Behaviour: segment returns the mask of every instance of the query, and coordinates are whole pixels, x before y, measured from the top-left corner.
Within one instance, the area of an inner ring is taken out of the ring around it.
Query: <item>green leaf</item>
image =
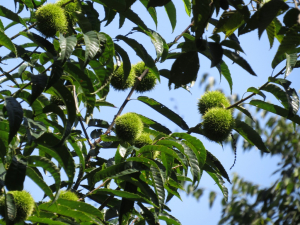
[[[8,145],[9,129],[9,123],[6,121],[0,121],[0,155],[3,163],[5,161],[5,157],[8,149]]]
[[[85,213],[92,217],[96,217],[102,220],[104,219],[103,216],[102,212],[100,211],[96,208],[91,205],[84,202],[77,201],[73,201],[64,199],[59,199],[58,198],[57,203],[70,208],[70,209]]]
[[[14,220],[16,217],[17,212],[17,208],[15,204],[14,196],[12,194],[8,193],[5,195],[6,211],[5,209],[7,217],[9,222],[14,221]]]
[[[30,216],[27,220],[32,222],[45,224],[52,225],[65,225],[66,223],[64,222],[56,221],[51,218],[42,218],[34,216]]]
[[[294,53],[290,54],[286,54],[286,65],[285,78],[291,73],[293,69],[297,62],[297,57],[298,59],[297,53]]]
[[[298,21],[299,15],[299,10],[296,8],[291,8],[284,16],[284,17],[283,21],[286,26],[287,27],[291,27],[299,22],[296,21]]]
[[[229,177],[225,169],[219,160],[211,153],[207,150],[207,158],[206,163],[210,166],[222,176],[231,184],[230,178]]]
[[[19,16],[15,13],[1,5],[0,6],[0,16],[5,17],[3,18],[9,19],[17,23],[21,23],[23,25],[27,28],[26,24],[20,16]]]
[[[235,127],[234,129],[247,141],[251,144],[254,145],[260,150],[264,152],[269,153],[269,151],[265,145],[261,137],[254,129],[244,122],[237,119],[235,119]],[[252,100],[250,103],[251,104]]]
[[[257,76],[254,71],[253,71],[251,67],[246,60],[237,54],[237,53],[229,51],[230,50],[223,49],[223,51],[224,55],[225,55],[234,62],[236,63],[252,75]]]
[[[85,163],[84,150],[84,146],[83,148],[84,142],[82,141],[77,141],[72,137],[71,136],[68,140],[68,141],[71,145],[79,158],[80,163],[83,171],[85,170]]]
[[[47,90],[51,87],[56,83],[58,82],[61,77],[63,73],[62,62],[60,60],[56,60],[52,65],[51,73],[47,83],[47,85],[45,89],[46,90]]]
[[[194,22],[192,29],[196,34],[195,36],[196,40],[200,38],[202,38],[202,36],[209,20],[212,14],[211,3],[211,1],[209,0],[193,0],[192,3],[193,20]]]
[[[146,68],[147,68],[156,76],[159,81],[160,79],[160,78],[158,70],[154,62],[154,61],[143,46],[133,39],[120,35],[119,34],[116,38],[122,40],[132,48],[140,58],[144,61]]]
[[[170,1],[165,5],[164,6],[166,11],[172,27],[172,30],[173,32],[176,26],[177,21],[176,20],[176,10],[175,6],[172,1]]]
[[[17,55],[17,50],[15,46],[9,37],[5,34],[3,30],[0,29],[0,46],[3,46],[12,51],[15,55],[16,57]]]
[[[140,0],[140,1],[146,8],[148,12],[152,18],[156,26],[157,29],[157,16],[156,9],[153,7],[151,7],[147,8],[148,2],[150,0]]]
[[[240,45],[240,44],[235,41],[231,40],[223,40],[220,44],[223,46],[225,46],[229,48],[231,48],[237,51],[244,52]]]
[[[218,67],[216,68],[218,68],[220,73],[224,76],[228,83],[230,87],[230,91],[232,94],[232,89],[233,83],[232,79],[231,74],[228,67],[226,63],[222,60],[220,64],[216,66]]]
[[[30,176],[31,180],[32,178],[36,178],[32,180],[39,182],[36,182],[45,193],[46,194],[52,199],[54,197],[50,188],[51,194],[48,189],[44,187],[46,183],[42,180],[44,179],[36,176],[38,175],[33,173],[35,173],[33,169],[30,168],[31,167],[41,167],[45,170],[43,171],[48,171],[52,176],[55,182],[55,191],[57,194],[60,188],[61,181],[60,176],[60,172],[58,168],[53,162],[48,159],[44,157],[38,156],[28,156],[27,158],[28,166],[31,166],[27,168],[31,169],[27,174],[28,176],[28,173],[35,176]]]
[[[64,169],[67,175],[69,181],[68,182],[69,187],[73,186],[72,185],[75,174],[75,164],[71,154],[67,147],[64,145],[55,147],[54,144],[58,142],[60,140],[54,136],[55,135],[48,133],[44,133],[41,137],[34,141],[38,144],[39,149],[55,158],[58,162]]]
[[[203,144],[200,140],[195,137],[191,136],[190,134],[182,133],[174,133],[170,136],[175,137],[177,137],[183,139],[184,139],[188,142],[193,145],[197,152],[196,157],[197,155],[199,167],[201,168],[205,165],[206,159],[206,150]],[[195,154],[195,151],[194,152]]]
[[[250,112],[246,109],[240,106],[235,106],[236,110],[237,109],[246,115],[252,120],[254,121],[252,116]]]
[[[66,62],[64,66],[64,70],[70,74],[79,84],[82,90],[83,95],[85,96],[84,103],[86,110],[85,120],[88,121],[87,117],[88,118],[92,116],[95,105],[96,98],[95,95],[91,95],[90,93],[94,92],[94,89],[93,84],[90,78],[80,69],[78,63],[76,66],[74,63]]]
[[[70,36],[66,38],[60,33],[59,39],[60,41],[60,47],[61,51],[60,53],[60,57],[63,63],[64,62],[71,56],[71,55],[77,43],[77,38],[73,36]]]
[[[85,220],[87,222],[93,222],[97,224],[101,224],[101,222],[96,218],[95,217],[77,210],[74,210],[66,206],[59,204],[54,204],[50,202],[41,204],[38,206],[39,210],[41,210],[55,213],[56,214],[66,216],[76,220],[81,221],[81,224],[84,224]]]
[[[185,10],[188,16],[190,17],[191,15],[191,1],[189,0],[183,0],[185,6]]]
[[[288,30],[282,40],[275,56],[272,62],[272,66],[273,70],[285,57],[285,54],[289,54],[296,53],[299,51],[296,47],[300,45],[300,41],[298,31],[299,33],[299,29],[296,25]]]
[[[23,184],[25,179],[26,173],[26,162],[15,157],[14,157],[6,173],[5,179],[5,183],[6,187],[9,191],[13,191],[17,190],[18,191],[22,191],[23,189]]]
[[[65,129],[64,134],[60,142],[56,143],[56,146],[62,145],[69,135],[74,122],[75,122],[76,115],[76,111],[75,102],[74,98],[72,94],[68,89],[68,88],[64,86],[61,82],[57,82],[47,91],[49,92],[53,92],[57,94],[63,101],[66,106],[67,109],[68,119],[65,125]],[[51,144],[54,145],[55,141]]]
[[[143,102],[158,112],[163,115],[170,120],[176,124],[184,130],[188,130],[189,128],[185,121],[177,114],[172,111],[162,104],[151,98],[149,98],[145,96],[139,96],[138,99],[139,101]]]
[[[90,120],[89,121],[88,126],[93,126],[105,128],[108,128],[110,124],[106,121],[99,119],[92,119]]]
[[[45,74],[41,74],[37,75],[31,75],[32,88],[31,99],[30,105],[41,95],[44,90],[47,84],[47,75]]]
[[[263,97],[265,101],[266,97],[265,94],[258,89],[254,87],[249,87],[247,90],[247,92],[252,92],[259,95]]]
[[[15,98],[11,97],[7,97],[6,96],[4,105],[6,110],[7,110],[9,125],[9,134],[8,143],[10,143],[15,135],[16,135],[19,129],[23,119],[23,112],[22,108],[20,104]]]
[[[191,52],[182,53],[177,59],[176,59],[172,66],[170,73],[169,84],[168,84],[170,89],[172,83],[174,83],[176,88],[180,87],[181,85],[185,85],[189,83],[192,83],[196,81],[198,71],[200,67],[198,55],[199,54],[195,51]]]
[[[50,197],[50,199],[53,199],[54,197],[52,191],[49,187],[45,182],[42,177],[39,176],[35,171],[35,170],[30,167],[27,167],[26,171],[26,175],[36,184],[43,190],[46,195]]]
[[[175,158],[180,162],[183,167],[183,168],[187,169],[183,161],[182,160],[172,149],[165,146],[153,145],[147,145],[149,146],[144,146],[137,151],[136,154],[139,155],[146,152],[150,152],[157,151],[165,153]]]
[[[137,114],[141,119],[144,124],[152,128],[157,131],[162,132],[166,134],[170,134],[171,132],[168,128],[153,120],[142,115],[138,114]]]
[[[165,212],[160,213],[159,215],[159,219],[165,221],[166,221],[167,224],[177,225],[181,225],[180,221],[171,215],[164,211]]]
[[[84,40],[86,49],[85,52],[85,56],[84,67],[86,66],[91,59],[93,59],[99,50],[99,41],[97,32],[93,31],[90,31],[84,34]]]
[[[123,61],[124,78],[124,81],[126,81],[130,73],[131,69],[131,63],[128,55],[126,51],[117,44],[114,44],[115,49],[118,54],[120,54],[121,57]]]
[[[213,191],[211,191],[209,197],[209,207],[211,208],[216,198],[216,193]]]
[[[150,169],[151,173],[151,177],[153,184],[155,192],[159,202],[159,206],[161,209],[164,203],[165,199],[164,181],[163,178],[161,175],[160,169],[154,166],[151,166]]]
[[[287,109],[289,109],[289,102],[287,96],[288,98],[288,96],[285,91],[284,91],[276,85],[272,84],[268,84],[264,86],[260,89],[271,93],[280,101],[280,103]]]
[[[286,118],[300,125],[300,117],[297,115],[291,115],[288,110],[285,109],[276,105],[270,104],[272,103],[267,103],[263,101],[257,100],[252,100],[250,103],[250,104],[262,109],[263,109],[281,116]]]
[[[207,172],[216,183],[223,194],[223,196],[225,200],[226,203],[228,200],[228,190],[224,185],[224,181],[223,181],[221,176],[217,174],[211,172]]]
[[[272,48],[274,41],[276,29],[275,22],[273,21],[267,26],[266,30],[270,45],[270,49]]]
[[[96,194],[109,194],[114,196],[118,196],[124,198],[129,199],[133,201],[137,201],[147,203],[152,205],[156,207],[159,207],[152,202],[144,197],[141,196],[137,194],[135,194],[128,192],[117,190],[115,190],[103,188],[104,189],[99,189],[94,192]]]

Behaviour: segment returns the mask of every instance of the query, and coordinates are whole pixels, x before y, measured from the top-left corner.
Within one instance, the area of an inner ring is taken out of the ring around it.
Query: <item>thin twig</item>
[[[183,35],[183,34],[187,32],[187,30],[191,28],[193,26],[194,22],[192,22],[180,35],[175,38],[174,43],[178,41]]]
[[[84,195],[86,196],[84,196],[77,201],[82,201],[84,198],[92,193],[97,190],[104,186],[104,185],[112,179],[109,179],[111,178],[107,179],[100,185],[96,188],[86,194]]]

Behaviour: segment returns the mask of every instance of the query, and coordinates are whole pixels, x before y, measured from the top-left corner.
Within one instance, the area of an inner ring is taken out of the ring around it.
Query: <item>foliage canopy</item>
[[[15,198],[7,191],[23,191],[25,176],[31,178],[44,192],[49,201],[38,201],[33,213],[25,220],[32,224],[159,224],[159,219],[171,224],[180,224],[165,204],[174,197],[180,198],[179,190],[184,189],[183,182],[190,182],[196,188],[204,171],[215,181],[227,201],[228,191],[224,184],[226,179],[230,184],[230,178],[219,160],[205,148],[200,139],[191,134],[205,135],[201,123],[191,127],[177,114],[157,100],[141,95],[137,99],[176,124],[183,132],[173,132],[167,127],[143,115],[133,114],[143,122],[143,132],[149,134],[152,141],[142,146],[135,146],[133,140],[125,140],[114,135],[115,121],[122,113],[132,94],[149,71],[157,80],[168,79],[170,87],[190,89],[197,80],[201,57],[206,57],[226,80],[231,90],[233,82],[228,65],[222,59],[226,57],[252,75],[257,76],[249,64],[239,53],[243,50],[236,34],[241,35],[257,29],[259,37],[266,31],[271,48],[276,38],[280,44],[272,62],[272,69],[285,60],[287,65],[258,88],[250,87],[246,91],[252,94],[221,109],[230,111],[234,108],[246,116],[229,119],[232,137],[241,136],[248,144],[253,145],[263,152],[270,152],[253,124],[247,122],[245,118],[252,118],[251,113],[241,106],[247,102],[255,108],[274,113],[296,124],[300,124],[298,95],[286,78],[299,64],[297,60],[300,42],[297,4],[293,6],[281,0],[255,1],[256,7],[241,0],[183,0],[185,11],[192,19],[191,24],[169,44],[158,32],[148,28],[139,15],[130,8],[134,4],[139,4],[134,0],[124,0],[60,1],[59,6],[68,16],[67,28],[58,29],[54,37],[42,31],[38,13],[46,4],[46,0],[14,0],[17,12],[0,5],[0,15],[12,21],[5,25],[0,19],[0,47],[9,49],[10,53],[1,57],[1,62],[11,63],[16,58],[23,60],[9,71],[5,71],[0,67],[2,73],[0,83],[13,84],[10,90],[0,89],[0,168],[1,172],[0,183],[5,199],[5,214],[3,223],[14,224],[17,215]],[[111,123],[99,118],[93,118],[94,112],[102,107],[115,107],[105,99],[110,94],[110,82],[115,71],[121,64],[125,82],[131,72],[131,59],[123,47],[123,43],[131,47],[145,64],[145,70],[139,75]],[[172,1],[140,0],[157,26],[156,7],[164,7],[168,15],[172,29],[176,27],[176,9]],[[120,28],[128,19],[136,25],[128,35],[120,34],[115,37],[100,31],[101,26],[109,26],[118,14]],[[150,38],[156,50],[156,56],[151,56],[143,46],[143,40],[135,40],[130,35],[134,32],[141,32]],[[264,96],[267,91],[280,101],[280,106],[263,100],[253,99],[249,102],[250,97]],[[62,188],[75,192],[79,199],[75,201],[58,197]],[[6,35],[7,29],[18,24],[26,28],[11,38]],[[100,152],[102,148],[116,149],[114,159],[102,158]],[[157,70],[156,63],[173,62],[170,69]],[[203,38],[208,24],[215,26],[209,40]],[[49,172],[55,181],[52,185],[44,181],[44,172]],[[92,141],[86,131],[84,124],[98,128],[91,132]],[[26,42],[17,45],[15,38],[21,36],[26,37]],[[100,18],[96,7],[103,7],[105,14],[104,18]],[[98,208],[84,202],[87,198],[98,204]],[[62,169],[66,172],[66,180],[59,174]],[[19,16],[26,11],[30,11],[29,17]],[[75,11],[66,5],[74,3]],[[136,210],[134,204],[139,205],[140,211]],[[114,184],[117,188],[111,188],[110,184]],[[82,112],[78,107],[85,107]]]

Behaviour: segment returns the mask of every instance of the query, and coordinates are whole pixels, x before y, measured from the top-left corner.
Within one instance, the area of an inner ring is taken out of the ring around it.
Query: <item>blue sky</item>
[[[233,94],[237,94],[241,97],[246,91],[248,87],[252,86],[257,88],[265,83],[272,72],[271,63],[279,43],[275,39],[275,43],[271,51],[266,33],[263,34],[260,42],[256,31],[238,37],[245,54],[241,54],[249,63],[258,76],[256,77],[251,75],[237,65],[223,57],[229,68],[233,79]],[[210,61],[200,55],[200,68],[197,81],[190,93],[182,89],[169,90],[168,82],[165,78],[161,77],[161,83],[157,85],[154,91],[142,94],[155,99],[176,112],[185,120],[190,127],[194,126],[201,121],[201,117],[197,109],[197,102],[199,98],[204,92],[204,85],[198,87],[203,74],[207,73],[216,80],[216,84],[213,89],[222,88],[227,96],[231,96],[229,86],[223,76],[221,80],[219,74],[216,68],[210,68]],[[223,149],[220,145],[211,142],[199,135],[195,135],[203,142],[204,146],[218,158],[232,178],[232,173],[236,173],[248,180],[256,183],[264,187],[270,185],[277,177],[270,174],[276,169],[276,164],[280,161],[279,157],[273,157],[272,159],[268,156],[261,158],[259,150],[254,148],[249,152],[243,152],[239,142],[237,152],[237,161],[232,170],[229,170],[234,160],[234,156],[231,149],[227,147]],[[182,201],[174,197],[168,205],[172,210],[172,214],[181,221],[183,225],[212,224],[217,224],[221,215],[220,213],[221,209],[220,202],[222,198],[221,192],[210,177],[204,173],[200,183],[199,187],[206,188],[204,194],[198,203],[193,197],[187,197],[185,193],[181,191]],[[158,25],[157,29],[149,14],[139,1],[133,5],[132,9],[142,18],[149,28],[157,31],[168,42],[173,41],[190,23],[191,19],[186,14],[184,8],[183,1],[173,1],[177,10],[177,26],[173,33],[171,26],[163,7],[157,8],[158,16]],[[135,112],[144,115],[157,121],[166,126],[172,131],[184,132],[179,127],[142,103],[134,100],[140,95],[135,93],[130,101],[127,105],[123,112]],[[101,31],[106,33],[113,38],[119,34],[125,35],[131,30],[134,24],[127,20],[122,29],[118,29],[118,17],[107,27],[101,27]],[[94,112],[94,118],[112,121],[114,116],[117,112],[119,108],[114,108],[102,107],[100,112]],[[134,34],[128,36],[139,41],[147,50],[152,57],[155,57],[155,50],[149,38],[142,34]],[[112,90],[106,100],[118,107],[122,104],[128,92],[116,92]],[[43,193],[38,187],[34,187],[32,183],[27,179],[24,188],[31,192],[37,201],[41,200]],[[133,64],[141,60],[136,55],[125,43],[120,41],[119,43],[128,53]],[[209,209],[208,202],[208,194],[212,189],[218,193],[216,201],[212,209]],[[294,71],[289,75],[288,79],[292,81],[292,87],[298,90],[299,86],[297,82],[296,72]],[[111,158],[114,154],[116,150],[108,149],[106,150],[101,150],[100,156],[106,158]],[[161,64],[157,64],[158,69],[170,69],[173,61],[169,60]],[[8,30],[8,36],[12,36],[24,28],[21,28],[16,26]],[[8,1],[2,5],[14,11],[13,1]],[[211,36],[213,27],[209,26],[208,30],[203,36],[208,39]],[[2,66],[7,71],[17,64],[9,62],[7,66]],[[104,16],[104,12],[99,6],[98,8],[101,20]],[[278,71],[285,65],[281,64],[274,70]],[[22,42],[25,38],[18,38],[15,42]],[[278,104],[270,95],[267,100],[274,101]],[[226,183],[227,188],[230,190],[230,184]],[[3,22],[7,24],[7,20],[1,18]],[[93,128],[88,128],[88,132],[92,132]],[[16,63],[21,63],[19,58]],[[2,88],[6,88],[5,83]],[[27,15],[23,13],[22,16]]]

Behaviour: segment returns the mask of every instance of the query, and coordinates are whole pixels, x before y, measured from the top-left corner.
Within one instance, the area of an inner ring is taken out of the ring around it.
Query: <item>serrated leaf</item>
[[[275,22],[273,21],[267,26],[266,30],[268,38],[270,45],[270,49],[272,48],[274,41],[276,29]]]
[[[146,68],[148,68],[157,78],[160,82],[160,78],[158,70],[154,62],[154,61],[143,46],[133,39],[120,35],[119,34],[116,38],[122,40],[132,48],[140,58],[144,61]]]
[[[86,48],[85,52],[85,56],[84,67],[88,64],[91,59],[93,59],[99,50],[99,41],[97,32],[93,31],[90,31],[84,34],[84,40]]]
[[[50,199],[53,199],[54,197],[52,191],[45,182],[42,177],[39,176],[31,167],[27,167],[26,171],[26,175],[36,184],[43,190],[46,195],[50,197]]]
[[[165,221],[166,221],[167,224],[177,225],[181,225],[180,221],[171,215],[166,212],[163,212],[159,214],[159,219]]]
[[[6,173],[5,179],[5,183],[6,187],[9,191],[22,191],[23,189],[23,184],[25,179],[26,173],[26,162],[15,157],[14,157]]]
[[[159,170],[159,169],[154,166],[151,166],[150,169],[151,173],[151,177],[156,195],[158,199],[159,203],[159,207],[162,208],[163,205],[165,200],[164,179],[163,181],[163,179]]]
[[[3,30],[0,30],[0,46],[3,46],[12,51],[15,55],[16,57],[17,55],[17,50],[15,46],[9,37],[5,34]]]
[[[35,216],[30,216],[27,220],[32,222],[45,224],[52,225],[65,225],[66,223],[64,222],[56,221],[50,218],[43,218]]]
[[[159,207],[152,202],[144,197],[141,196],[137,194],[135,194],[128,192],[117,190],[115,190],[103,188],[104,189],[99,189],[94,192],[96,194],[109,194],[114,196],[118,196],[120,197],[129,199],[133,201],[138,201],[150,204],[156,207]]]
[[[69,181],[68,182],[69,188],[72,185],[75,174],[75,164],[71,154],[67,147],[65,145],[59,146],[54,147],[54,144],[58,142],[60,140],[54,136],[55,135],[48,133],[44,133],[41,137],[34,141],[38,144],[39,149],[55,158],[58,162],[64,169],[67,175]]]
[[[170,120],[176,124],[184,130],[188,130],[189,128],[185,121],[177,114],[162,104],[151,98],[149,98],[145,96],[140,96],[139,95],[138,100],[146,104],[158,112],[163,115]]]
[[[19,129],[23,119],[23,112],[22,108],[20,104],[15,98],[11,97],[7,97],[6,96],[4,105],[7,111],[9,124],[9,134],[8,143],[10,143],[15,135],[16,135]]]
[[[246,109],[240,106],[235,106],[236,110],[237,109],[246,115],[252,120],[254,121],[252,116],[250,112]]]
[[[297,62],[297,57],[298,59],[297,53],[294,53],[290,54],[286,54],[286,65],[285,78],[291,73],[293,69]]]
[[[288,110],[285,109],[276,105],[273,105],[273,104],[258,100],[252,100],[249,104],[253,105],[259,108],[263,109],[281,116],[286,118],[300,125],[300,117],[297,115],[291,115]]]
[[[191,1],[189,0],[183,0],[185,6],[185,10],[188,16],[190,17],[191,13]]]
[[[104,219],[103,216],[102,212],[100,211],[96,208],[91,205],[84,202],[77,201],[73,201],[64,199],[59,199],[58,198],[57,203],[70,208],[73,210],[74,210],[86,213],[87,214],[91,214],[89,215],[93,217],[97,217],[100,219]]]
[[[257,76],[254,71],[253,71],[251,67],[246,60],[237,54],[237,53],[229,51],[230,50],[223,49],[223,51],[224,55],[225,55],[234,62],[236,63],[252,75]]]
[[[266,97],[265,94],[258,89],[254,87],[249,87],[247,90],[247,92],[252,92],[259,95],[263,97],[265,101]]]
[[[195,31],[196,35],[195,33],[196,40],[200,38],[202,38],[202,36],[209,20],[211,16],[212,12],[211,11],[211,1],[209,0],[193,0],[192,3],[193,20],[194,22],[192,29],[192,31]]]
[[[118,45],[119,44],[114,43],[114,46],[117,53],[120,54],[121,57],[123,61],[124,78],[124,81],[126,81],[130,73],[131,69],[131,63],[128,55],[126,51]]]
[[[212,153],[207,150],[207,161],[206,159],[207,164],[211,166],[213,168],[222,176],[231,184],[230,178],[229,177],[225,169],[221,163]]]
[[[13,194],[7,193],[5,197],[6,209],[6,214],[9,222],[14,221],[14,220],[16,217],[17,211],[17,207],[16,207],[14,198]]]
[[[230,91],[232,94],[232,89],[233,83],[230,71],[226,63],[222,60],[220,64],[216,66],[218,67],[216,68],[218,68],[220,73],[224,76],[228,83],[230,87]]]
[[[175,84],[175,88],[181,87],[183,85],[187,85],[187,84],[195,82],[200,66],[198,55],[199,54],[195,51],[191,52],[182,53],[178,58],[177,58],[173,64],[170,72],[169,83],[169,87],[170,89],[173,82]]]
[[[170,134],[171,132],[168,128],[153,120],[142,115],[138,114],[137,114],[141,119],[143,123],[155,130],[161,132],[162,132],[166,134]]]
[[[174,133],[170,136],[175,137],[177,137],[183,139],[184,139],[194,146],[198,154],[197,155],[199,167],[201,168],[205,165],[206,157],[206,152],[205,148],[203,144],[200,140],[195,137],[191,136],[190,134],[182,133]]]
[[[173,32],[176,26],[177,21],[176,20],[176,10],[175,6],[172,1],[170,1],[165,5],[164,6],[164,7],[166,11],[172,27],[172,32]]]
[[[237,51],[244,52],[240,45],[240,44],[235,41],[231,40],[223,40],[220,44],[223,46],[225,46],[229,48],[231,48]]]
[[[36,182],[37,186],[38,184],[42,190],[52,199],[53,199],[53,195],[51,190],[43,180],[43,178],[40,178],[30,167],[42,167],[44,170],[49,172],[52,176],[55,182],[55,192],[58,193],[60,186],[61,183],[60,172],[58,168],[53,162],[48,159],[44,157],[38,156],[29,156],[26,158],[28,163],[29,169],[31,169],[27,174],[32,179]]]
[[[60,57],[62,62],[64,62],[69,58],[73,51],[77,43],[77,38],[73,36],[70,36],[66,38],[60,33],[59,39],[60,41],[60,50],[61,48]]]
[[[244,122],[237,119],[235,119],[235,125],[234,129],[242,136],[243,136],[245,140],[247,140],[250,144],[254,145],[260,150],[264,152],[269,153],[269,151],[265,145],[261,137],[254,129]],[[252,100],[250,103],[251,104]]]
[[[274,58],[272,62],[272,68],[274,69],[281,61],[285,59],[285,54],[290,54],[299,52],[298,51],[298,49],[296,47],[300,45],[300,41],[298,31],[299,33],[299,29],[296,25],[288,30],[282,40]]]
[[[288,97],[287,93],[280,88],[276,85],[272,84],[268,84],[263,87],[260,89],[266,91],[273,94],[280,102],[286,109],[289,109],[289,104]]]
[[[38,75],[32,75],[31,77],[32,87],[31,100],[30,105],[40,96],[46,87],[47,85],[47,75],[45,74],[40,74]]]
[[[226,203],[228,200],[228,189],[224,186],[224,182],[221,177],[220,175],[214,173],[208,172],[207,172],[216,183],[223,194],[223,195],[224,198]]]
[[[48,80],[47,85],[45,89],[46,90],[47,90],[53,86],[61,77],[63,73],[62,62],[60,60],[56,60],[52,65],[52,68],[49,79]]]
[[[17,23],[19,23],[23,25],[27,28],[26,24],[23,19],[19,16],[17,15],[19,14],[15,13],[1,5],[0,8],[0,16],[1,16],[5,18],[9,19]]]

